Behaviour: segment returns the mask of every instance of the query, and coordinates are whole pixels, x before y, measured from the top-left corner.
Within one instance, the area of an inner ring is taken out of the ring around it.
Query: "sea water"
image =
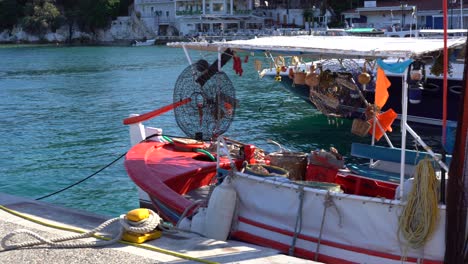
[[[183,50],[161,46],[133,47],[0,46],[0,192],[36,199],[73,185],[103,168],[101,172],[67,190],[43,199],[45,202],[102,214],[113,217],[138,207],[138,196],[136,187],[126,174],[121,156],[130,148],[128,127],[122,124],[123,119],[134,113],[141,114],[172,103],[174,85],[178,76],[189,63]],[[269,79],[260,79],[255,71],[253,63],[243,64],[244,72],[242,76],[236,75],[230,62],[223,67],[236,88],[236,96],[239,102],[234,121],[225,135],[242,142],[254,144],[268,152],[279,150],[277,146],[267,142],[269,138],[294,151],[308,152],[320,148],[328,149],[332,145],[347,157],[350,150],[350,140],[369,142],[370,138],[362,139],[350,133],[350,120],[324,117],[308,104],[283,90],[280,84]],[[160,128],[168,135],[185,136],[175,122],[174,112],[170,111],[145,123]],[[202,58],[212,63],[217,57],[203,52],[190,52],[190,60],[195,61]],[[115,164],[105,167],[116,159]]]

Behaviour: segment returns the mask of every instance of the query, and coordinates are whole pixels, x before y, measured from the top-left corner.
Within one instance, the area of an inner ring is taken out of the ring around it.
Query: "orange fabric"
[[[398,115],[397,114],[393,109],[388,109],[388,110],[382,113],[377,115],[377,119],[381,126],[385,131],[386,132],[392,132],[392,130],[391,126],[394,121]],[[378,140],[384,135],[384,131],[381,130],[379,126],[378,125],[375,129],[375,139]],[[371,119],[367,121],[371,124],[371,128],[370,128],[368,133],[372,135],[373,131],[373,125],[374,119]]]
[[[391,83],[386,76],[384,70],[378,66],[377,73],[376,81],[375,98],[374,102],[378,107],[382,108],[385,104],[389,96],[388,90],[386,90],[390,87]]]

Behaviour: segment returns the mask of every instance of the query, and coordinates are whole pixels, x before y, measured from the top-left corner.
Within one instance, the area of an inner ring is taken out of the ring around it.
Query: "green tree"
[[[0,28],[1,30],[6,29],[10,29],[18,23],[18,17],[21,16],[22,10],[22,5],[15,0],[0,0]]]
[[[130,3],[133,3],[133,1],[129,0],[120,0],[119,7],[118,15],[121,16],[128,16],[129,14],[128,9],[130,5]]]
[[[71,42],[73,33],[75,29],[75,26],[78,22],[80,14],[80,11],[79,6],[80,0],[57,0],[57,4],[61,6],[63,10],[63,12],[65,19],[66,25],[67,23],[69,33],[68,38],[68,42]]]
[[[80,12],[78,22],[81,30],[87,31],[94,32],[98,29],[103,29],[109,27],[112,20],[114,18],[118,15],[120,0],[82,0],[79,4],[79,8]]]
[[[34,0],[25,4],[25,16],[22,21],[23,27],[27,32],[34,34],[43,34],[50,30],[54,31],[63,24],[64,18],[58,9],[53,2],[53,0]]]

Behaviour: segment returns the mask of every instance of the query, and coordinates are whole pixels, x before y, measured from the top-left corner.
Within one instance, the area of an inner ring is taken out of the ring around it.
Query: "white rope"
[[[9,250],[45,244],[58,248],[69,248],[90,247],[103,246],[108,245],[114,243],[119,240],[123,232],[123,228],[120,228],[117,236],[111,240],[105,241],[99,243],[95,241],[89,242],[69,243],[63,241],[73,240],[91,237],[96,233],[106,227],[113,223],[119,221],[118,217],[107,221],[102,224],[96,228],[86,233],[81,234],[77,234],[66,236],[59,238],[48,239],[43,237],[38,234],[26,229],[19,229],[12,232],[7,235],[2,239],[1,244],[4,250]],[[34,238],[39,241],[31,241],[14,244],[8,244],[7,242],[12,238],[20,234],[25,234]]]
[[[329,207],[335,207],[336,210],[339,217],[339,221],[338,225],[342,228],[342,218],[341,214],[333,200],[332,196],[331,196],[329,191],[328,191],[324,198],[324,207],[322,217],[321,225],[319,233],[316,249],[314,261],[318,261],[319,252],[323,230],[327,209]]]
[[[291,246],[289,250],[289,255],[293,256],[295,248],[298,235],[301,233],[302,225],[302,214],[305,191],[304,193],[304,187],[300,186],[298,190],[299,192],[299,197],[298,197],[300,202],[299,204],[297,216],[295,225],[294,234]]]
[[[46,244],[55,248],[72,248],[95,247],[99,247],[109,245],[115,243],[121,239],[124,231],[128,231],[140,234],[151,232],[160,224],[161,219],[157,214],[150,210],[150,217],[138,222],[133,222],[127,219],[125,214],[115,218],[106,221],[97,227],[85,233],[66,236],[58,238],[47,239],[32,231],[24,229],[18,229],[8,234],[2,239],[1,244],[4,251]],[[94,241],[66,242],[67,241],[93,237],[96,233],[117,222],[120,223],[120,227],[116,236],[110,240],[102,241]],[[20,234],[25,234],[36,239],[36,241],[29,241],[15,244],[13,243],[8,243],[10,239]]]

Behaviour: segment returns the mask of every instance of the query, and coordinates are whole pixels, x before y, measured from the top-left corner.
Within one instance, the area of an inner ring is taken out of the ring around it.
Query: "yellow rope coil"
[[[437,183],[438,183],[434,169],[431,163],[431,160],[426,158],[418,163],[416,169],[412,188],[408,196],[407,203],[403,210],[402,214],[399,219],[399,230],[402,235],[407,241],[407,245],[415,249],[422,247],[430,238],[434,232],[438,221],[438,200]]]

